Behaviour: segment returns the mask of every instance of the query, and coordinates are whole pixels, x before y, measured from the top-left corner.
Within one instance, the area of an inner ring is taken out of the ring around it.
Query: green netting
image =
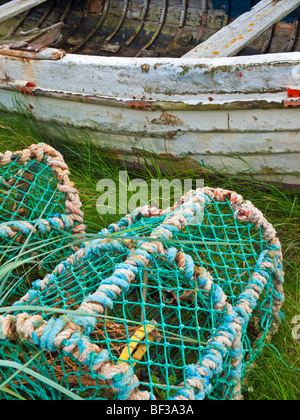
[[[14,290],[9,297],[16,302],[16,312],[0,317],[0,359],[29,365],[31,369],[87,400],[116,399],[239,399],[245,378],[254,361],[261,353],[263,345],[277,329],[283,297],[282,255],[275,231],[258,210],[235,193],[207,188],[193,192],[184,197],[180,206],[164,212],[149,208],[140,209],[103,231],[95,241],[82,245],[81,249],[58,265],[54,271],[34,283],[24,298],[20,300],[22,290]],[[24,398],[50,400],[69,399],[68,395],[24,372],[18,372],[9,383],[8,388]],[[15,367],[0,367],[1,382],[5,381],[17,372]],[[17,398],[2,391],[1,398]],[[32,306],[27,313],[21,303]],[[42,354],[31,360],[43,348]]]

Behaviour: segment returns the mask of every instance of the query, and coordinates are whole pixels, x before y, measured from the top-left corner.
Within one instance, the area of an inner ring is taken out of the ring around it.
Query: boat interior
[[[140,57],[181,57],[242,14],[250,10],[260,0],[49,0],[33,8],[0,23],[0,45],[18,49],[27,48],[36,51],[40,48],[51,47],[62,49],[68,53],[101,56]],[[241,51],[238,55],[251,55],[300,51],[300,40],[299,27],[300,7],[286,18],[272,27]],[[9,2],[0,1],[0,6]]]

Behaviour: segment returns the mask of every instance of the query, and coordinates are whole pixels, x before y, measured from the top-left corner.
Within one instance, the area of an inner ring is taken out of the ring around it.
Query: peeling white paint
[[[5,58],[1,58],[0,56],[0,80],[5,80],[7,78],[6,73],[6,62]]]

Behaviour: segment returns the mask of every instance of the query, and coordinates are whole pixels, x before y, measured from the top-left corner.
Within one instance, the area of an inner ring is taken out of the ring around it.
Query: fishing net
[[[34,282],[29,291],[15,302],[15,310],[0,317],[0,359],[5,362],[0,371],[1,383],[5,385],[6,391],[1,390],[1,399],[18,398],[56,400],[78,397],[88,400],[204,400],[241,399],[245,378],[266,342],[278,328],[284,296],[281,247],[275,231],[259,210],[236,193],[219,189],[202,188],[189,193],[172,208],[161,210],[149,207],[141,208],[100,232],[98,239],[83,243],[77,251],[58,264],[53,272]]]

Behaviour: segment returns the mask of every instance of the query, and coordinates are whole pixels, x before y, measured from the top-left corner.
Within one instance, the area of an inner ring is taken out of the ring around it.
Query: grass
[[[293,369],[300,369],[300,350],[299,341],[293,340],[292,333],[294,326],[291,321],[296,315],[300,315],[300,222],[299,190],[286,190],[280,184],[276,186],[267,182],[258,181],[241,176],[236,180],[229,176],[225,176],[211,170],[206,174],[200,176],[204,178],[206,185],[228,189],[237,191],[256,205],[276,228],[282,243],[284,258],[286,278],[285,290],[286,300],[284,307],[285,320],[282,324],[279,332],[272,341],[278,352],[272,346],[265,346],[263,356],[259,358],[256,367],[250,374],[248,380],[248,390],[245,397],[250,400],[298,400],[300,396],[300,375]],[[41,130],[26,112],[20,112],[16,115],[9,115],[1,114],[0,119],[0,151],[21,149],[33,143],[44,141],[53,146],[63,153],[71,171],[72,177],[80,193],[84,205],[85,219],[89,232],[98,232],[109,224],[119,219],[119,215],[105,215],[101,216],[97,213],[96,204],[99,194],[96,190],[96,185],[100,179],[112,179],[118,182],[119,170],[127,170],[124,165],[116,162],[109,155],[109,151],[96,149],[85,135],[85,143],[72,143],[61,130],[62,135],[59,140],[51,138],[46,130]],[[138,168],[134,167],[128,171],[128,178],[142,178],[149,182],[152,178],[159,179],[165,178],[198,179],[200,175],[186,165],[181,171],[170,163],[163,165],[163,171],[159,163],[159,158],[149,157],[150,163],[145,161],[141,156],[142,165]]]

